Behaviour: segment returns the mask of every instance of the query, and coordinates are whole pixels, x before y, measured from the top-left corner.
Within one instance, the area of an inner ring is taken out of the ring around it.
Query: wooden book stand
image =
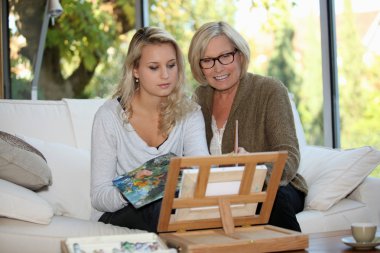
[[[241,252],[266,252],[284,250],[305,249],[308,245],[308,237],[301,233],[264,224],[268,222],[287,157],[287,151],[268,152],[239,155],[210,156],[196,157],[176,157],[171,159],[161,210],[158,227],[161,237],[168,245],[176,248],[181,252],[230,252],[234,250]],[[232,165],[244,166],[238,193],[225,195],[207,196],[206,191],[209,180],[211,168],[217,166],[230,166]],[[214,206],[219,206],[220,217],[211,219],[176,220],[174,213],[176,209],[189,208],[209,207]],[[183,198],[176,196],[180,171],[192,167],[198,167],[198,173],[192,198]],[[257,164],[268,164],[272,168],[268,174],[268,179],[265,189],[255,192],[251,191]],[[232,204],[262,203],[260,212],[245,216],[233,217],[231,210]]]

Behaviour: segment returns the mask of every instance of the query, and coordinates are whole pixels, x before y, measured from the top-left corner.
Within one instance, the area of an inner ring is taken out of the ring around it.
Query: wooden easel
[[[282,151],[280,152],[269,152],[244,155],[235,155],[200,157],[176,157],[171,160],[160,216],[158,228],[159,232],[223,227],[226,234],[230,234],[234,232],[235,226],[240,226],[258,224],[264,224],[268,222],[270,214],[287,157],[287,152]],[[236,164],[238,164],[245,167],[239,190],[239,194],[233,195],[206,196],[205,194],[210,173],[211,167],[217,165],[222,166]],[[221,219],[216,219],[199,222],[198,220],[186,221],[176,221],[171,217],[172,209],[196,207],[204,207],[207,206],[219,206],[220,214]],[[199,172],[194,194],[193,198],[189,198],[183,199],[175,197],[178,177],[181,169],[192,167],[193,166],[199,167]],[[265,191],[261,191],[253,194],[251,190],[253,179],[255,172],[256,164],[271,163],[273,167],[271,176]],[[232,217],[230,206],[231,204],[246,203],[257,203],[259,202],[263,203],[260,214],[253,214],[249,217]]]
[[[298,232],[267,225],[281,178],[287,157],[287,151],[268,152],[239,155],[235,154],[222,156],[192,157],[176,157],[171,159],[161,210],[158,226],[161,238],[170,246],[176,248],[180,252],[257,252],[267,252],[305,249],[308,245],[308,236]],[[238,194],[211,196],[206,196],[207,185],[212,167],[237,165],[245,167],[243,173]],[[174,209],[186,208],[209,207],[212,206],[219,206],[220,218],[207,219],[175,220]],[[191,167],[198,167],[198,173],[193,196],[184,198],[177,197],[176,193],[180,171]],[[271,164],[271,169],[265,190],[253,192],[251,190],[257,164]],[[233,217],[231,210],[231,205],[243,203],[262,203],[261,211],[257,214],[253,213],[247,216]]]

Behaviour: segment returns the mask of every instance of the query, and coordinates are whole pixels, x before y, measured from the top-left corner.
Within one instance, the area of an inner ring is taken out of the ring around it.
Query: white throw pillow
[[[314,146],[306,146],[301,161],[299,172],[306,180],[309,188],[309,192],[305,201],[305,209],[308,210],[314,209],[315,210],[325,211],[352,192],[380,163],[380,151],[368,146],[354,149],[341,150]]]
[[[35,223],[44,224],[49,224],[53,215],[53,209],[48,202],[39,196],[34,192],[28,189],[15,184],[5,180],[0,179],[0,216],[22,220]]]
[[[38,194],[49,202],[53,206],[55,215],[60,215],[84,219],[90,219],[91,213],[90,190],[90,151],[69,146],[64,144],[44,141],[35,138],[23,136],[23,139],[35,147],[43,153],[52,172],[52,185],[39,191]]]

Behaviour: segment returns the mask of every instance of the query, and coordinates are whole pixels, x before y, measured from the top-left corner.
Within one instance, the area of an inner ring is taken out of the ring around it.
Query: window
[[[370,145],[380,149],[380,70],[380,2],[376,1],[352,0],[353,1],[341,0],[335,0],[337,40],[337,52],[339,95],[339,102],[341,121],[341,147],[348,148]]]
[[[311,1],[279,1],[275,2],[267,9],[263,4],[250,9],[249,2],[240,1],[238,17],[244,16],[236,25],[250,43],[252,52],[250,71],[255,73],[273,76],[282,81],[294,96],[303,125],[308,143],[316,145],[323,145],[323,98],[322,94],[323,86],[322,78],[321,43],[320,33],[319,0]],[[246,19],[251,20],[247,22],[242,21]]]
[[[164,27],[176,37],[186,56],[190,40],[195,30],[203,23],[214,20],[223,20],[233,25],[249,42],[252,54],[249,71],[260,74],[274,76],[282,81],[294,95],[306,135],[309,144],[322,145],[349,148],[370,145],[380,149],[380,50],[380,2],[371,0],[314,0],[272,1],[218,0],[214,1],[198,0],[180,2],[163,0],[147,1],[134,1],[66,0],[61,2],[64,12],[53,24],[49,23],[39,83],[38,98],[45,99],[104,97],[110,94],[118,80],[126,51],[136,24],[147,22],[151,25]],[[17,99],[29,99],[31,95],[31,85],[46,2],[42,0],[25,1],[3,0],[2,7],[8,2],[7,8],[2,8],[1,39],[2,50],[9,44],[10,80],[11,94],[4,94],[4,87],[0,95]],[[3,87],[7,76],[7,56],[2,54],[1,69]],[[8,17],[9,41],[5,41],[4,30],[4,14]],[[330,55],[327,64],[337,62],[330,69],[326,68],[325,52],[332,49],[335,54]],[[335,36],[328,43],[324,36],[330,28],[335,28]],[[191,78],[189,66],[187,64],[186,74],[191,85],[190,93],[197,83]],[[326,79],[336,80],[336,85],[326,82]],[[338,91],[329,98],[330,90]],[[325,13],[334,9],[335,13]],[[338,142],[330,141],[338,138]]]
[[[45,7],[45,3],[42,1],[8,1],[9,7],[8,23],[9,27],[9,45],[10,49],[9,53],[10,61],[11,97],[17,99],[31,99],[31,84],[33,77],[34,64],[36,60],[37,52]]]
[[[135,26],[135,1],[113,2],[108,1],[66,0],[61,2],[64,11],[60,17],[56,18],[54,24],[48,17],[44,19],[45,4],[51,0],[42,0],[24,1],[8,0],[9,6],[8,16],[10,35],[11,88],[12,92],[10,97],[14,99],[31,99],[31,84],[34,79],[35,64],[37,57],[39,41],[45,44],[38,84],[38,99],[84,98],[100,96],[105,96],[110,93],[115,84],[120,73],[123,59],[123,53],[126,49],[125,45],[128,41],[128,31],[133,30]],[[44,40],[42,25],[44,21],[48,21],[47,36]]]
[[[259,74],[274,76],[283,82],[294,95],[301,117],[309,144],[323,145],[323,100],[322,91],[323,87],[322,74],[319,5],[319,0],[307,1],[274,1],[269,7],[259,1],[253,5],[251,1],[218,1],[212,2],[200,1],[190,2],[186,5],[181,5],[173,1],[156,1],[150,7],[150,24],[164,27],[175,35],[186,54],[192,36],[197,28],[202,24],[209,21],[220,20],[226,21],[232,25],[243,35],[250,45],[251,51],[251,63],[248,71]],[[190,69],[186,74],[195,88],[196,84],[192,79]],[[162,13],[170,13],[170,15],[162,15]],[[296,24],[304,24],[300,27]]]

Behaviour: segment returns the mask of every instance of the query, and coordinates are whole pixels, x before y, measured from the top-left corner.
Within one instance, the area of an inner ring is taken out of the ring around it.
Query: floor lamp
[[[38,85],[41,66],[43,55],[46,37],[48,27],[50,19],[52,20],[52,25],[54,25],[54,22],[55,18],[61,15],[63,11],[62,7],[59,1],[60,0],[47,0],[45,9],[44,14],[43,22],[38,47],[36,61],[35,60],[34,76],[31,87],[31,99],[33,100],[37,100],[38,98]]]

